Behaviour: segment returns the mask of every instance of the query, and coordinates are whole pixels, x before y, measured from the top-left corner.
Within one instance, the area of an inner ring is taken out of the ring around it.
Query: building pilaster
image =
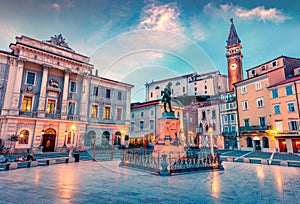
[[[9,111],[9,115],[18,115],[19,113],[19,106],[21,87],[21,83],[22,81],[24,64],[26,60],[18,57],[16,65],[15,74],[15,75],[11,77],[14,78],[11,82],[12,82],[14,86],[11,98],[12,98],[10,110]]]
[[[48,78],[48,74],[49,66],[47,65],[43,65],[43,70],[42,81],[41,85],[39,101],[38,110],[38,117],[45,117],[45,110],[46,94],[47,82]]]
[[[62,100],[62,107],[61,118],[63,119],[67,119],[67,102],[68,96],[69,84],[69,80],[70,70],[68,69],[65,70],[64,81],[63,95]]]
[[[11,108],[14,88],[15,83],[15,77],[17,76],[16,71],[17,73],[17,60],[14,58],[10,58],[9,61],[10,65],[10,69],[7,82],[7,87],[5,95],[5,98],[1,115],[8,115]]]
[[[83,81],[82,90],[82,94],[80,100],[81,100],[80,113],[80,120],[83,121],[87,121],[87,117],[88,101],[89,86],[88,79],[88,75],[83,75]]]

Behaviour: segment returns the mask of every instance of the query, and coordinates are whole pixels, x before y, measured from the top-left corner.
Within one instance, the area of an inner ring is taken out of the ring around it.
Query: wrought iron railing
[[[272,129],[272,126],[265,126],[267,125],[262,126],[256,125],[258,126],[243,126],[238,129],[241,131],[251,131],[268,130]]]
[[[26,111],[20,111],[19,114],[21,116],[36,117],[37,117],[37,113],[36,112]]]
[[[225,132],[227,131],[221,133],[223,134],[221,135],[226,136],[237,136],[237,132],[236,131],[230,132]]]
[[[79,121],[80,120],[80,116],[68,115],[67,118],[67,120],[72,120]]]
[[[60,119],[61,118],[61,114],[52,114],[46,113],[45,116],[47,118],[56,119]]]
[[[213,157],[210,153],[210,148],[204,148],[201,150],[189,150],[185,152],[173,152],[153,151],[144,149],[124,151],[121,157],[121,161],[120,165],[130,166],[136,168],[146,170],[157,173],[164,171],[170,172],[168,174],[184,172],[189,171],[195,171],[213,169],[223,169],[220,159],[220,155],[216,152]],[[167,166],[165,170],[163,166]]]

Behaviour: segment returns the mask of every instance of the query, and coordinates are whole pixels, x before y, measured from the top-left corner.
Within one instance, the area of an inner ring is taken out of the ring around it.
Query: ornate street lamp
[[[44,133],[44,129],[42,129],[41,134],[40,144],[39,147],[40,153],[42,153],[43,146],[42,141],[43,143],[43,138],[45,131]]]
[[[71,141],[69,153],[69,157],[72,157],[73,148],[74,138],[74,132],[76,129],[75,124],[72,124],[71,129]]]

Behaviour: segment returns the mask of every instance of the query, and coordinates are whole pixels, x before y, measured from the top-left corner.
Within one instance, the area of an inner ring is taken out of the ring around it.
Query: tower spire
[[[242,62],[242,58],[243,56],[241,52],[242,47],[240,43],[241,42],[237,34],[235,27],[233,23],[233,19],[231,17],[230,22],[231,24],[227,42],[227,46],[226,47],[227,51],[226,56],[228,64],[228,84],[229,90],[233,90],[234,89],[234,85],[233,84],[242,80],[243,80]]]
[[[228,40],[225,42],[227,42],[227,46],[236,45],[234,44],[239,44],[241,42],[237,34],[235,27],[233,23],[233,18],[231,18],[230,21],[231,22],[230,31],[228,36]]]

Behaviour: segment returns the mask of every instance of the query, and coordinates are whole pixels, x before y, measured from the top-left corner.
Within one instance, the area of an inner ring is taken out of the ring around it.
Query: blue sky
[[[8,1],[2,0],[0,10],[0,49],[8,50],[9,43],[15,42],[15,36],[25,35],[41,40],[48,40],[52,35],[62,34],[72,49],[79,53],[89,56],[101,76],[136,85],[132,92],[133,101],[143,101],[145,97],[144,84],[151,81],[196,72],[202,73],[207,71],[220,70],[222,74],[227,74],[227,62],[225,56],[225,48],[230,26],[229,18],[233,18],[236,29],[242,42],[243,64],[245,70],[282,55],[294,57],[300,57],[300,4],[297,0],[281,1],[260,1],[256,0],[246,1],[221,1],[189,0],[167,1],[161,0],[124,0],[120,1],[102,0],[66,0],[56,1],[44,0]]]

